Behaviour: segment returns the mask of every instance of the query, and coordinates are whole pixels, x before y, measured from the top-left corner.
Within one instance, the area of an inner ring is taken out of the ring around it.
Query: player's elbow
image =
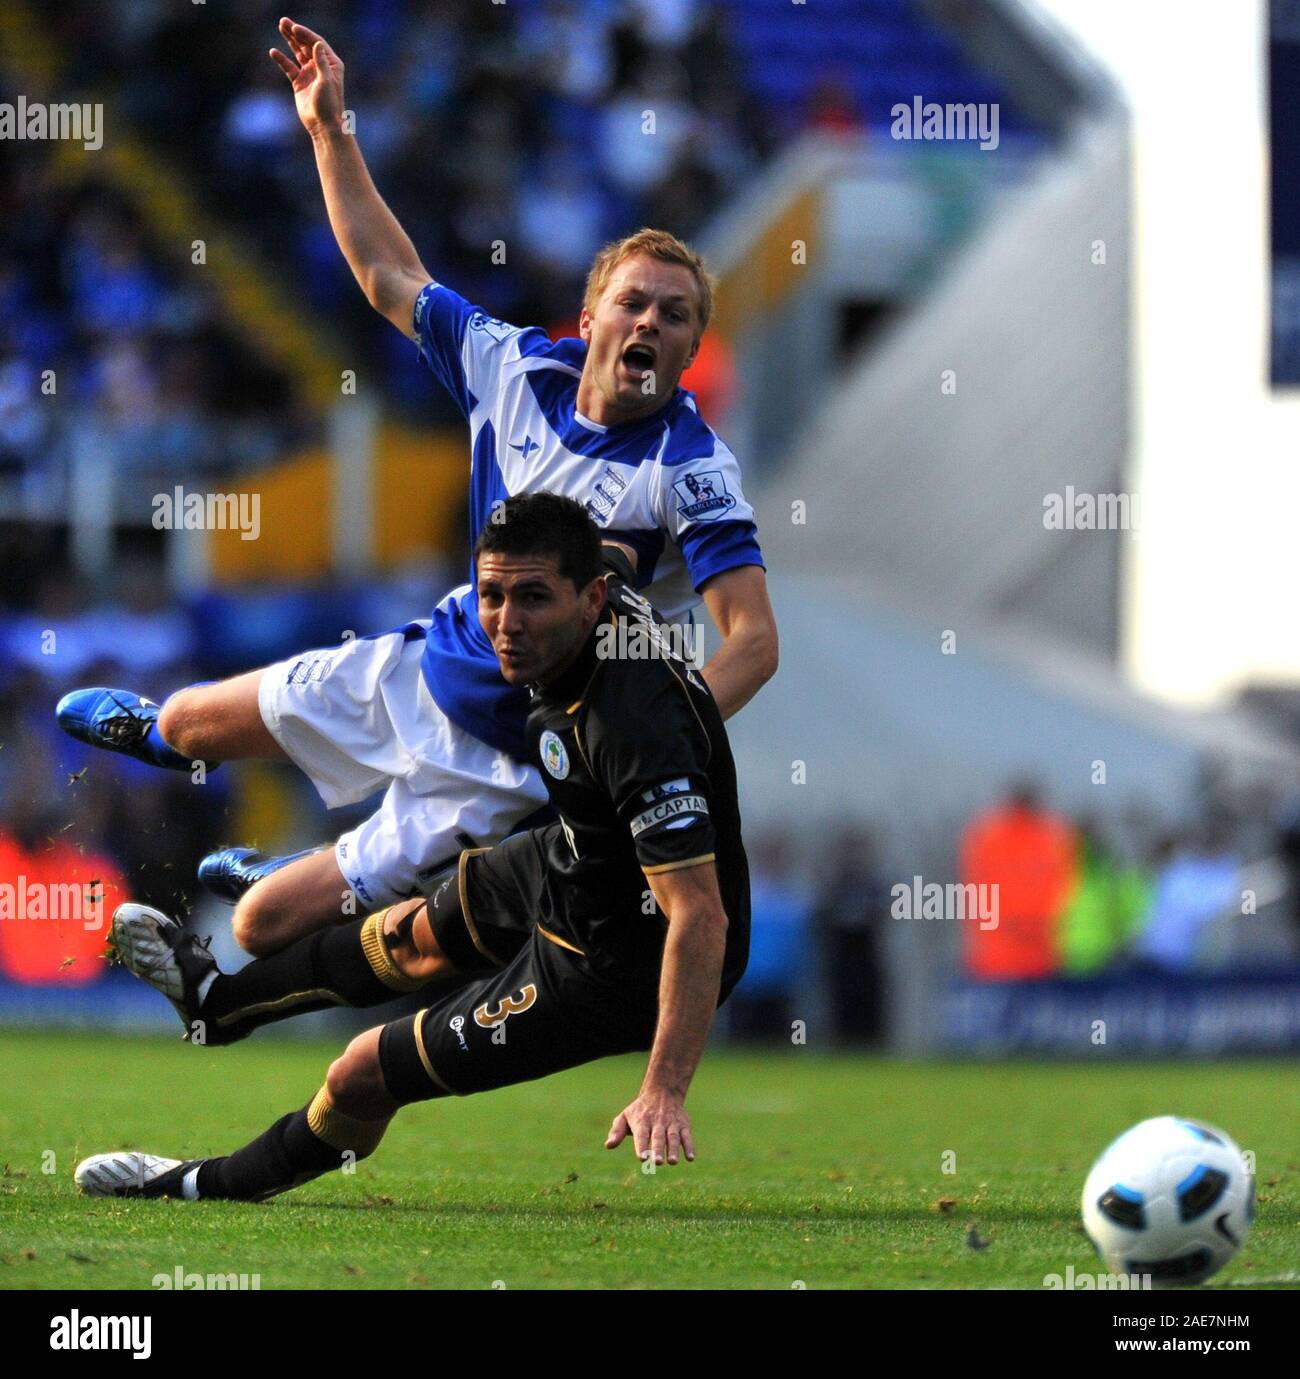
[[[405,333],[411,336],[413,329],[413,307],[420,291],[429,278],[420,264],[408,265],[380,264],[358,273],[358,281],[367,300],[374,310]]]
[[[382,315],[387,315],[393,306],[396,296],[393,271],[388,265],[376,265],[358,275],[361,288],[369,304]]]
[[[756,634],[753,653],[754,673],[760,686],[774,677],[779,667],[779,640],[775,622],[764,625]]]
[[[669,935],[674,934],[684,941],[709,946],[724,946],[729,925],[728,917],[721,905],[701,905],[683,909],[669,919]]]
[[[745,691],[743,698],[745,703],[774,676],[779,664],[779,646],[775,625],[763,622],[753,626],[747,627],[738,636],[736,663],[743,668]]]

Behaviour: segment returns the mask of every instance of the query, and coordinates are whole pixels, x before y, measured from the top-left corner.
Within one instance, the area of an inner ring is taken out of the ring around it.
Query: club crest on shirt
[[[735,507],[736,499],[727,489],[721,470],[691,472],[674,482],[673,487],[679,499],[679,512],[689,520],[710,520]]]
[[[590,517],[599,524],[608,521],[617,498],[627,487],[627,481],[610,467],[606,466],[604,473],[595,486],[592,497],[585,502],[584,506]]]
[[[547,730],[541,736],[539,745],[542,764],[548,773],[557,780],[564,780],[569,774],[570,765],[567,752],[560,738],[553,731]]]
[[[496,318],[491,317],[481,310],[475,310],[468,319],[468,325],[470,329],[486,333],[498,342],[502,342],[512,333],[512,326]]]
[[[669,796],[687,792],[690,787],[688,778],[679,778],[674,780],[653,786],[649,789],[643,792],[643,799],[649,803],[655,803]]]

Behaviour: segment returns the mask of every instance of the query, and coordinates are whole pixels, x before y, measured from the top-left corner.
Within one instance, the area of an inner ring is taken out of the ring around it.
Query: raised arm
[[[343,254],[370,304],[409,338],[415,339],[412,321],[415,300],[430,278],[408,236],[377,192],[354,136],[343,131],[343,63],[319,34],[285,17],[278,26],[292,57],[272,48],[269,54],[291,82],[299,118],[311,136],[330,223]]]
[[[695,1157],[690,1123],[683,1102],[705,1047],[719,996],[728,921],[723,907],[713,861],[647,875],[657,902],[668,923],[660,979],[658,1024],[648,1064],[638,1097],[614,1119],[605,1147],[613,1149],[631,1133],[638,1158],[652,1156],[655,1163],[677,1164],[679,1151],[690,1161]]]

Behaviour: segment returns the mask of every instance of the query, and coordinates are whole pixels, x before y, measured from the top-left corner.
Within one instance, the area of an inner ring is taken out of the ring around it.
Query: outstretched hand
[[[637,1157],[642,1160],[653,1158],[654,1164],[677,1164],[680,1151],[689,1162],[695,1158],[690,1122],[681,1099],[666,1091],[645,1092],[615,1117],[606,1141],[606,1149],[614,1149],[631,1133]]]
[[[292,59],[277,49],[270,49],[270,55],[291,83],[299,117],[307,131],[314,135],[323,130],[340,127],[343,114],[343,63],[320,35],[288,18],[281,18],[279,29],[292,55]]]

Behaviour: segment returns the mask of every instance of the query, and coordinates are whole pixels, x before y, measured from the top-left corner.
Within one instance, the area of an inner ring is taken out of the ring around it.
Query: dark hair
[[[571,580],[579,592],[602,573],[601,542],[600,532],[582,505],[573,499],[547,492],[513,496],[495,505],[492,515],[484,525],[474,548],[475,570],[481,553],[494,553],[515,556],[548,556],[556,558],[560,575]]]

